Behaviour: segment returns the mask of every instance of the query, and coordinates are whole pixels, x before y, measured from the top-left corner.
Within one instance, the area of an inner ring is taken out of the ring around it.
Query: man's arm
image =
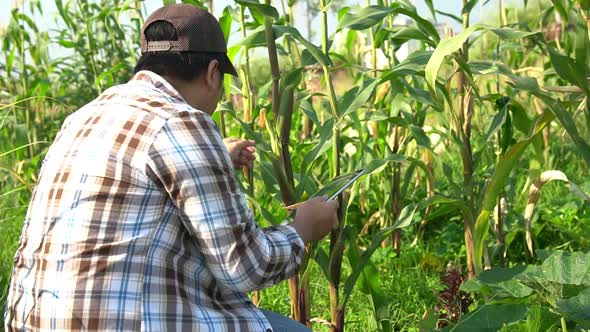
[[[152,179],[164,188],[173,202],[177,207],[184,224],[188,231],[195,239],[213,275],[226,286],[238,291],[249,291],[270,286],[293,275],[299,267],[304,250],[304,243],[294,228],[288,225],[276,226],[262,230],[255,222],[233,173],[231,163],[222,139],[210,116],[199,112],[182,112],[176,117],[170,118],[155,139],[150,151],[148,166],[148,173]]]

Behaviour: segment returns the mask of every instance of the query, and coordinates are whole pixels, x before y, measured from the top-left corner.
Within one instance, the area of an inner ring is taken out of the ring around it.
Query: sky
[[[57,12],[54,0],[36,0],[40,1],[44,10],[44,15],[35,17],[35,21],[39,27],[51,28],[56,26],[55,17]],[[433,0],[435,8],[444,12],[448,12],[460,16],[462,5],[462,0]],[[6,26],[9,20],[11,8],[16,4],[24,2],[27,9],[30,0],[0,0],[0,24]],[[481,13],[485,15],[491,11],[496,12],[498,0],[492,0],[487,2],[484,6],[477,5],[472,12],[471,19],[472,24],[478,22]],[[432,16],[424,0],[412,0],[419,14],[423,17],[432,19]],[[219,17],[223,9],[228,5],[234,5],[234,0],[214,0],[214,16]],[[163,0],[144,0],[143,3],[146,13],[150,13],[162,5]],[[307,34],[304,14],[295,15],[295,24],[305,37]],[[438,22],[445,22],[450,24],[455,32],[461,31],[461,27],[458,23],[447,17],[441,15],[437,15]],[[346,5],[352,6],[366,3],[366,0],[344,0]],[[335,15],[330,15],[329,20],[329,26],[335,29],[336,23],[336,19]],[[319,17],[312,24],[312,29],[320,31],[320,22]],[[311,42],[318,43],[317,39],[319,34],[315,34]]]

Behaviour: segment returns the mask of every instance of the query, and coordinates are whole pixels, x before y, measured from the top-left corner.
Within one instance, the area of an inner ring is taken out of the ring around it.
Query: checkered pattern
[[[142,71],[126,84],[110,88],[96,99],[67,118],[45,158],[27,215],[16,254],[5,316],[5,329],[10,330],[120,330],[267,331],[271,328],[265,317],[247,297],[246,292],[272,285],[294,274],[299,267],[303,253],[303,242],[294,229],[287,225],[261,229],[254,221],[233,172],[233,167],[219,131],[209,115],[190,107],[169,83],[152,72]]]

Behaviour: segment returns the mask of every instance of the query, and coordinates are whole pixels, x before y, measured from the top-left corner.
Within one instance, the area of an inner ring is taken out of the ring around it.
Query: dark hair
[[[191,81],[207,71],[209,63],[213,60],[217,60],[220,64],[226,61],[226,56],[222,53],[184,52],[171,51],[169,52],[147,52],[140,57],[134,69],[134,74],[141,70],[149,70],[161,76],[166,76],[186,81]],[[146,28],[145,35],[147,41],[173,41],[178,40],[177,32],[172,24],[165,21],[155,21]]]

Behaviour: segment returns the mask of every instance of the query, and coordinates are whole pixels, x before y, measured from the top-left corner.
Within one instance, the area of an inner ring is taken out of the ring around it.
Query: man
[[[6,330],[120,330],[283,331],[309,330],[303,326],[275,313],[261,311],[252,304],[245,292],[270,286],[296,273],[301,261],[305,243],[323,238],[336,223],[337,202],[314,198],[303,204],[290,224],[261,229],[253,220],[231,166],[251,165],[254,153],[252,142],[241,140],[229,142],[227,149],[211,117],[221,94],[223,73],[237,74],[226,54],[226,46],[218,21],[209,13],[189,5],[171,5],[159,9],[146,20],[142,33],[142,55],[136,67],[136,75],[126,84],[110,88],[93,101],[67,118],[45,158],[25,222],[15,261],[5,316]]]

